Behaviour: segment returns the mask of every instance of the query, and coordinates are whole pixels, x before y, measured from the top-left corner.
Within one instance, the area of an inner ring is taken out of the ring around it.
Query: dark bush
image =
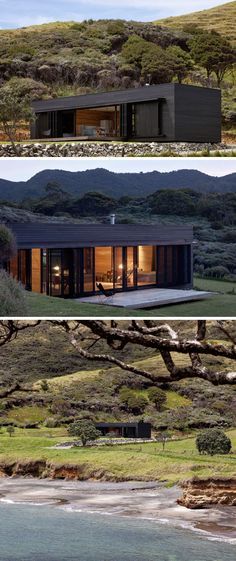
[[[198,450],[200,454],[208,454],[212,455],[217,454],[227,454],[230,452],[232,445],[229,437],[225,434],[223,430],[215,428],[214,429],[210,429],[202,432],[197,436],[196,441],[196,445]]]

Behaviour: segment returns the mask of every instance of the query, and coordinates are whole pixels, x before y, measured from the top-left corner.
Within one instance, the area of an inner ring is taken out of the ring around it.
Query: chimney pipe
[[[115,225],[115,221],[116,215],[115,214],[111,214],[110,217],[110,223],[111,225]]]

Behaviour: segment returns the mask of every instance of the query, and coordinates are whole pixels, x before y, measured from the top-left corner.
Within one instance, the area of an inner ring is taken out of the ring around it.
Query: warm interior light
[[[121,264],[117,267],[121,270],[123,269],[123,264]]]
[[[57,265],[53,267],[54,270],[59,272],[60,271],[60,267]]]

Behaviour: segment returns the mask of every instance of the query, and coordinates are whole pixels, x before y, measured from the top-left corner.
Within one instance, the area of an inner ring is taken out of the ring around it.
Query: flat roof
[[[115,428],[130,427],[137,427],[141,425],[142,426],[151,426],[151,423],[147,422],[139,421],[135,421],[133,422],[97,422],[94,424],[98,427],[105,428],[114,427]]]
[[[123,90],[117,90],[73,96],[65,97],[61,97],[45,100],[36,101],[32,102],[32,107],[36,113],[51,111],[81,108],[98,107],[104,107],[106,106],[132,102],[148,101],[161,99],[171,92],[174,93],[175,88],[182,89],[197,90],[210,89],[201,87],[175,83],[169,83],[163,84],[149,86],[145,86]]]
[[[72,248],[102,246],[127,246],[150,245],[180,245],[191,244],[193,240],[193,227],[188,225],[178,226],[149,225],[135,224],[97,224],[45,223],[13,223],[8,225],[15,235],[17,243],[19,249],[35,248],[39,247],[44,248]]]

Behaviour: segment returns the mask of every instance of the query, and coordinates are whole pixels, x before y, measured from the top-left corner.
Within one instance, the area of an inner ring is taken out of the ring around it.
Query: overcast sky
[[[0,28],[13,28],[55,21],[81,21],[85,19],[115,18],[145,21],[151,21],[156,19],[188,13],[199,10],[211,8],[215,6],[224,4],[223,0],[113,0],[6,0],[0,0]]]
[[[200,158],[178,159],[161,158],[155,159],[149,158],[133,159],[125,158],[107,159],[101,158],[63,159],[59,158],[37,159],[10,159],[0,159],[0,178],[16,181],[27,180],[35,174],[45,169],[61,169],[71,171],[80,171],[88,169],[104,168],[116,172],[146,172],[156,170],[162,172],[167,172],[182,169],[195,169],[213,176],[221,176],[236,172],[236,160],[233,158],[221,159],[223,158],[199,159]]]

